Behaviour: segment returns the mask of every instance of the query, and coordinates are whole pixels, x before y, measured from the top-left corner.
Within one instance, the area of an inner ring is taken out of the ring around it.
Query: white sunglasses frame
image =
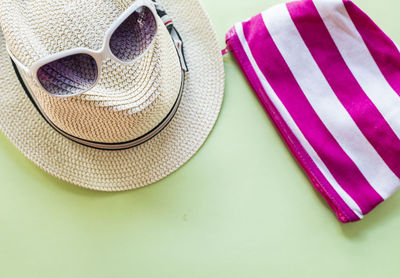
[[[31,67],[27,67],[20,62],[11,52],[6,45],[6,48],[11,58],[19,69],[23,71],[26,76],[36,81],[45,92],[54,97],[63,98],[67,98],[80,95],[94,88],[99,82],[101,75],[102,64],[104,60],[109,59],[125,64],[133,64],[144,55],[147,53],[154,43],[158,29],[158,24],[156,24],[156,30],[151,42],[141,54],[130,61],[124,61],[117,58],[112,52],[110,48],[110,41],[112,36],[117,29],[132,13],[141,7],[147,7],[151,11],[154,18],[157,22],[158,15],[155,7],[155,3],[149,0],[137,0],[115,20],[107,30],[105,34],[102,46],[98,51],[92,49],[79,47],[57,53],[43,58],[33,63]],[[92,86],[78,93],[65,95],[56,95],[49,92],[42,85],[38,78],[37,73],[40,68],[45,65],[55,61],[70,56],[77,54],[86,54],[90,56],[95,60],[97,67],[97,77]]]

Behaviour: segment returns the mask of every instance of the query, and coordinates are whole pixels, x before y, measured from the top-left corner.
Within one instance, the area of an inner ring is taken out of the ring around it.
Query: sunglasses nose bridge
[[[114,32],[110,33],[112,34],[107,35],[103,46],[99,51],[95,53],[94,57],[96,61],[100,64],[104,61],[110,59],[116,62],[121,63],[125,63],[124,61],[119,59],[113,54],[111,49],[110,42],[111,37]]]
[[[99,77],[101,74],[102,66],[104,61],[111,60],[112,60],[118,63],[123,63],[123,62],[113,55],[108,45],[104,45],[103,48],[98,51],[94,53],[92,53],[92,56],[95,60],[97,64]]]
[[[94,58],[97,63],[98,64],[99,64],[108,57],[109,47],[108,49],[107,45],[105,45],[100,49],[91,53],[92,57]]]
[[[100,65],[105,61],[108,60],[112,60],[115,62],[124,64],[125,62],[119,59],[112,53],[111,49],[108,44],[107,46],[104,47],[101,52],[98,53],[95,58],[99,65],[99,69],[100,71],[101,67]]]

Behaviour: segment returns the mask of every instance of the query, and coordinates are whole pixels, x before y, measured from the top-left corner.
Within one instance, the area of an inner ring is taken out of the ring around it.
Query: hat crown
[[[26,76],[28,87],[46,116],[59,128],[70,135],[86,140],[108,143],[115,143],[133,140],[147,133],[160,123],[170,111],[176,100],[181,86],[181,73],[179,60],[168,32],[159,18],[157,18],[158,30],[154,41],[145,54],[132,64],[124,64],[113,59],[104,60],[97,85],[86,93],[78,96],[62,99],[50,95],[33,80]],[[102,48],[106,31],[125,10],[136,1],[112,0],[103,1],[85,0],[37,0],[33,1],[15,0],[6,0],[1,2],[0,22],[8,46],[12,54],[23,64],[28,67],[40,59],[57,53],[76,48],[86,48],[97,51]]]

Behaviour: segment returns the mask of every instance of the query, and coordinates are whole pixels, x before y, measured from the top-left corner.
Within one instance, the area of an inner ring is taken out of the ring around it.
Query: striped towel
[[[346,0],[302,0],[276,6],[242,23],[236,24],[227,34],[228,49],[232,52],[265,109],[274,122],[288,146],[309,177],[312,183],[330,205],[340,221],[345,222],[357,221],[394,193],[400,185],[400,53],[393,41],[363,12],[353,2]]]

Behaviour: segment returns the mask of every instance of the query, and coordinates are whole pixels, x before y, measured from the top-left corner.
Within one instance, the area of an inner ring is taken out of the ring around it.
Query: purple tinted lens
[[[130,62],[142,54],[149,46],[153,40],[156,33],[156,27],[157,29],[156,21],[150,9],[146,7],[140,7],[129,16],[115,31],[111,37],[110,42],[110,48],[112,53],[120,60],[126,62]]]
[[[76,54],[59,59],[43,66],[38,70],[37,75],[38,79],[41,84],[50,94],[60,96],[67,96],[81,93],[91,88],[96,82],[98,75],[98,70],[96,62],[90,55],[84,54]]]

